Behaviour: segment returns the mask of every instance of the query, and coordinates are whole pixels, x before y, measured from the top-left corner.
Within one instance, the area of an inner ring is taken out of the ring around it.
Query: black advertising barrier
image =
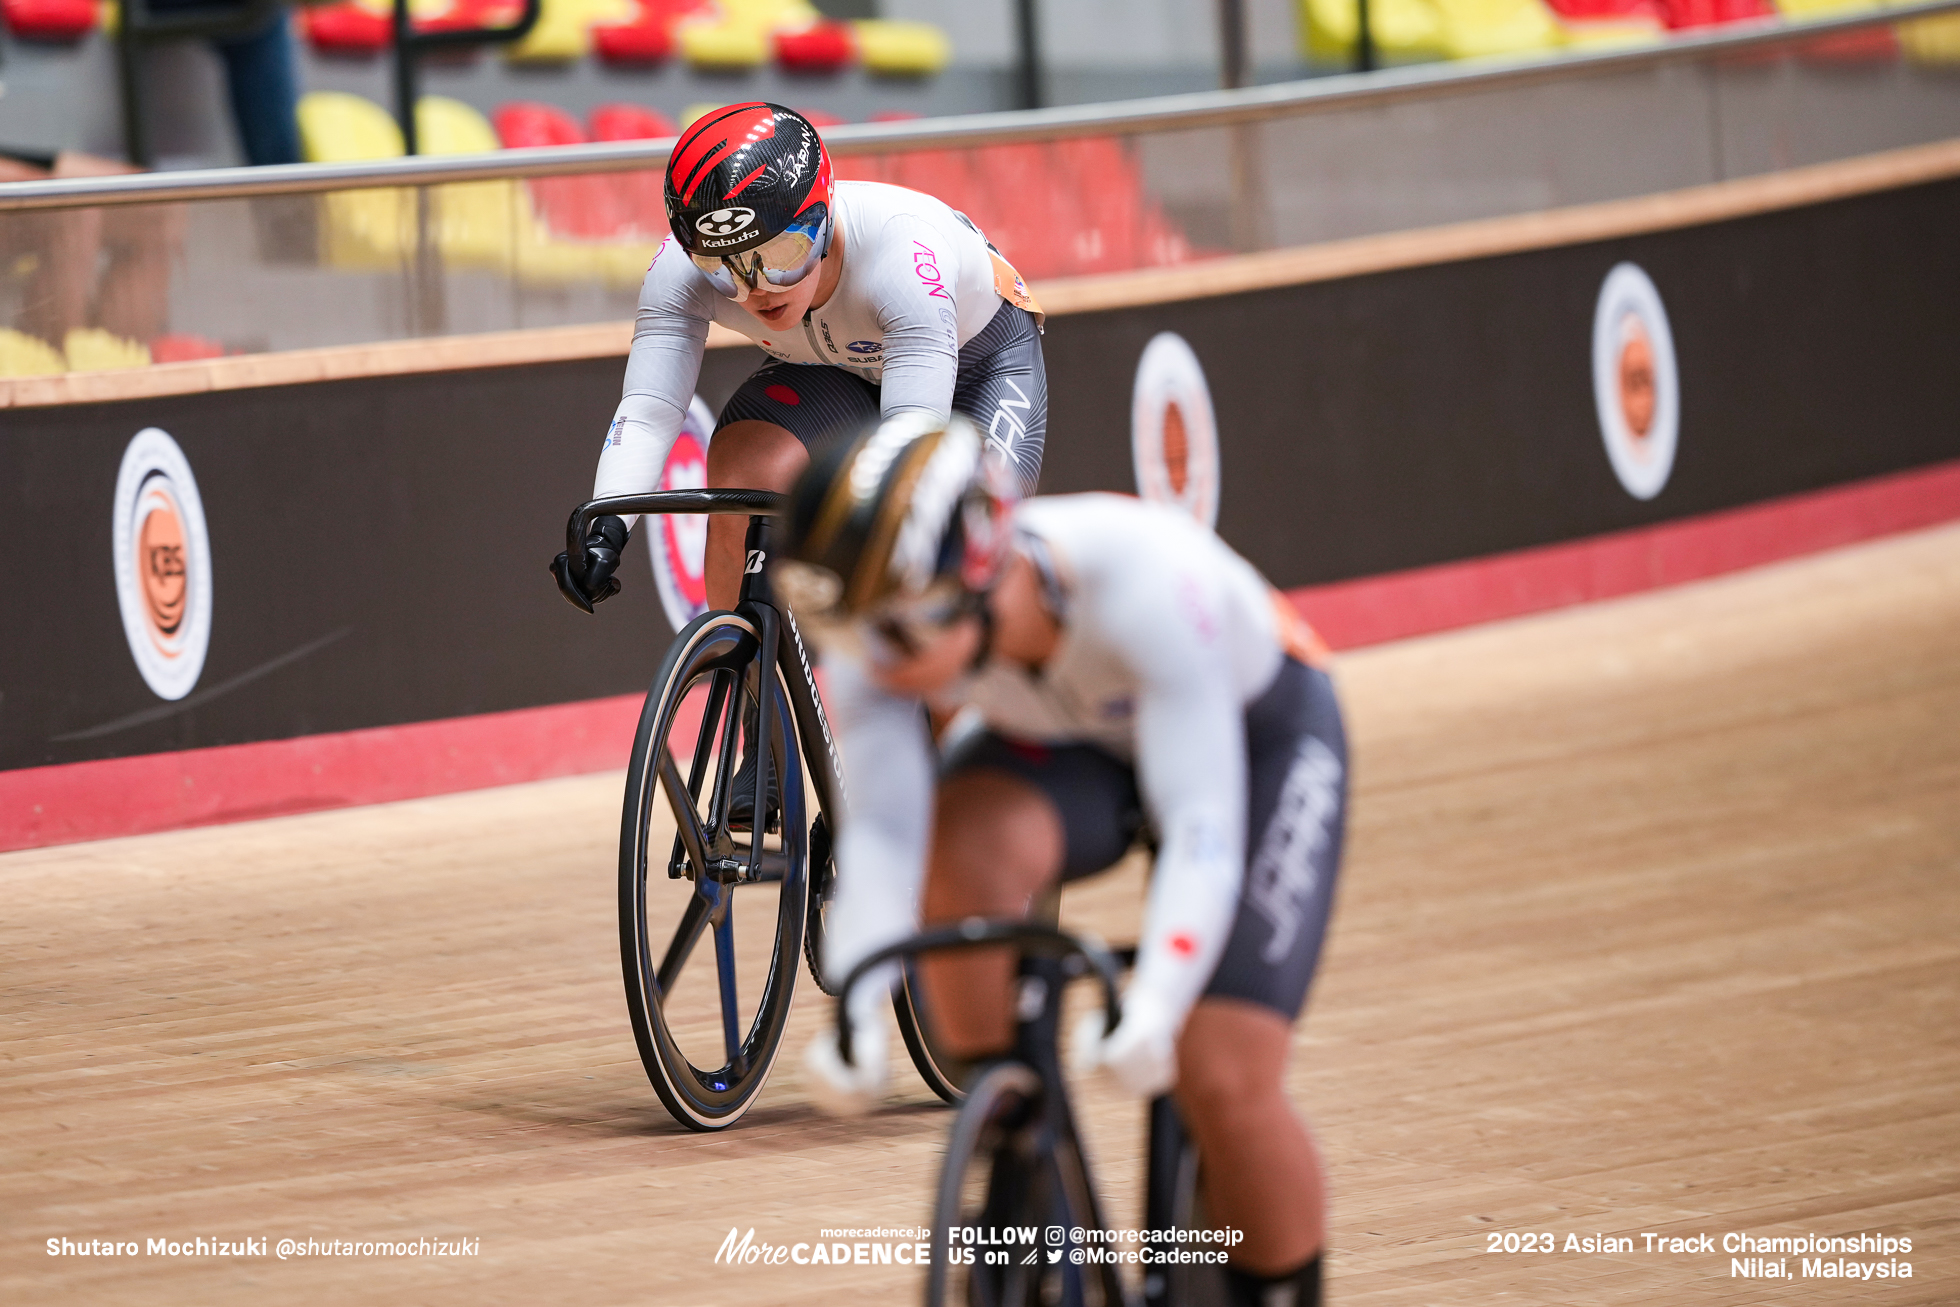
[[[1960,456],[1960,182],[1945,181],[1692,228],[1211,298],[1050,318],[1046,340],[1052,406],[1044,490],[1133,489],[1130,400],[1140,352],[1161,331],[1182,335],[1204,366],[1221,436],[1221,533],[1282,586],[1293,587],[1502,552],[1695,515]],[[588,618],[562,603],[545,571],[570,507],[588,494],[599,441],[619,390],[621,360],[599,359],[3,411],[0,421],[0,538],[15,569],[0,614],[0,770],[451,717],[621,694],[643,688],[669,636],[644,551],[636,540],[624,598]],[[125,638],[110,561],[118,467],[138,430],[166,430],[191,464],[208,526],[213,574],[208,658],[192,691],[168,702],[146,684]],[[1593,319],[1604,279],[1620,263],[1636,263],[1660,293],[1678,361],[1679,446],[1665,487],[1645,501],[1622,489],[1603,448],[1592,383]],[[746,349],[710,351],[700,392],[714,406],[762,356]]]
[[[18,569],[0,609],[0,770],[398,724],[644,691],[670,638],[645,549],[637,538],[623,573],[629,598],[588,617],[565,604],[547,571],[572,507],[590,495],[596,458],[620,389],[623,360],[614,358],[270,387],[0,412],[0,539]],[[208,658],[194,690],[177,702],[164,701],[145,684],[125,639],[112,567],[112,505],[124,450],[142,428],[163,429],[185,452],[209,528],[213,599]],[[764,357],[759,350],[725,349],[708,353],[701,394],[716,404]]]
[[[1277,583],[1288,588],[1509,551],[1695,515],[1960,456],[1960,181],[1945,181],[1698,227],[1144,308],[1052,318],[1044,341],[1052,399],[1042,490],[1130,489],[1130,394],[1139,354],[1158,331],[1183,335],[1203,364],[1217,416],[1221,474],[1219,533]],[[1681,398],[1678,452],[1663,491],[1643,502],[1622,489],[1604,450],[1594,399],[1591,356],[1595,305],[1608,272],[1623,261],[1640,265],[1658,288],[1672,331]]]

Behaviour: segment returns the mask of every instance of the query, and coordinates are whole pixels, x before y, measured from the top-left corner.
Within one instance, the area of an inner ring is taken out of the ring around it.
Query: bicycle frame
[[[567,526],[567,553],[575,569],[583,562],[584,542],[598,517],[670,514],[745,514],[751,518],[745,540],[745,563],[735,611],[753,623],[761,639],[765,666],[779,662],[781,622],[787,625],[799,675],[786,677],[807,770],[816,788],[825,823],[824,838],[829,839],[829,814],[842,815],[845,792],[832,735],[807,650],[792,612],[777,603],[766,581],[772,517],[786,512],[787,497],[779,493],[749,489],[713,487],[605,497],[582,503],[570,514]],[[826,867],[828,849],[811,847],[811,867]],[[761,738],[769,738],[768,696],[764,696]],[[754,873],[761,854],[752,851],[750,875]],[[812,894],[828,888],[812,883]]]
[[[1037,922],[969,918],[953,926],[928,930],[875,952],[855,966],[842,984],[838,1009],[838,1050],[847,1063],[853,1058],[849,998],[852,989],[880,965],[924,952],[1016,945],[1021,954],[1016,995],[1015,1045],[1011,1055],[974,1070],[974,1084],[1002,1069],[1020,1067],[1033,1074],[1041,1085],[1036,1153],[1051,1157],[1073,1153],[1074,1167],[1062,1166],[1056,1176],[1066,1186],[1073,1175],[1082,1191],[1071,1190],[1069,1200],[1081,1226],[1106,1229],[1101,1200],[1084,1157],[1061,1064],[1058,1040],[1063,990],[1069,980],[1093,974],[1102,989],[1105,1031],[1113,1031],[1121,1018],[1117,959],[1100,945]],[[935,1259],[949,1252],[944,1232],[934,1230]],[[929,1287],[941,1270],[936,1263]],[[1120,1292],[1113,1301],[1128,1302]]]

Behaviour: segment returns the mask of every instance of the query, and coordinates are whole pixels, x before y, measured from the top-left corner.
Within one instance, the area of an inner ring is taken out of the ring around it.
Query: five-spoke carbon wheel
[[[627,1001],[639,1053],[654,1089],[675,1118],[693,1130],[719,1130],[734,1124],[754,1102],[780,1050],[800,958],[809,899],[809,848],[803,765],[790,697],[778,664],[764,665],[756,624],[736,613],[710,611],[691,622],[671,644],[643,710],[629,769],[620,843],[620,926]],[[744,749],[758,751],[778,801],[760,820],[729,822],[730,800]],[[761,694],[770,695],[766,742],[740,738],[756,727]]]

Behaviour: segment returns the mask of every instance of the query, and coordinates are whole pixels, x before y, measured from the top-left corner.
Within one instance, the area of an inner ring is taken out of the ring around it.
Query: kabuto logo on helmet
[[[726,237],[741,232],[754,221],[755,214],[752,209],[738,207],[717,210],[698,219],[695,224],[697,230],[710,237]]]

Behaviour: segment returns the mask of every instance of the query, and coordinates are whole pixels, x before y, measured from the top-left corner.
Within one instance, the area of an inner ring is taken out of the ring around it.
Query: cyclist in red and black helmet
[[[691,405],[711,324],[739,332],[769,357],[722,405],[708,449],[708,484],[787,490],[815,452],[882,419],[911,411],[943,420],[955,411],[970,417],[1029,492],[1040,470],[1047,409],[1038,306],[1019,277],[970,220],[929,195],[880,183],[834,180],[828,153],[809,120],[779,104],[749,103],[717,109],[693,123],[677,142],[666,171],[665,206],[672,237],[658,251],[644,281],[622,397],[600,454],[595,495],[638,493],[654,489]],[[581,608],[612,595],[630,523],[602,518],[581,557],[559,571],[561,588]],[[731,605],[741,576],[743,522],[718,516],[709,523],[706,582],[710,606]]]
[[[741,303],[752,293],[793,288],[814,271],[828,249],[833,228],[829,215],[834,200],[830,159],[813,126],[798,114],[762,103],[723,108],[699,119],[680,140],[669,162],[664,195],[669,224],[676,239],[720,294]]]

